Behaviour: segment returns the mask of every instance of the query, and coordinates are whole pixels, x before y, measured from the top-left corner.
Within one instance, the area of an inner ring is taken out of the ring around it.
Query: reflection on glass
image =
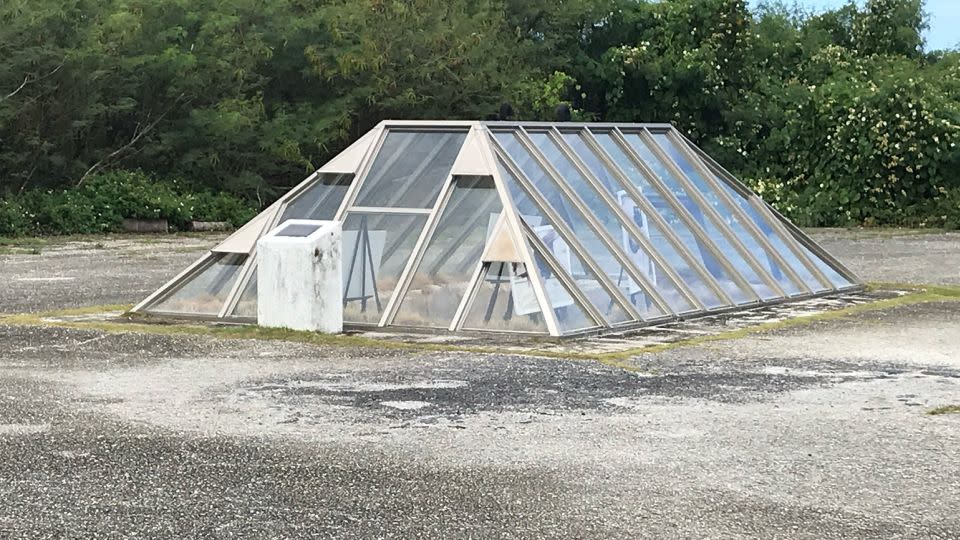
[[[421,232],[426,219],[424,215],[350,213],[343,224],[343,252],[344,321],[350,323],[377,323],[396,287],[399,277],[408,261],[415,243]]]
[[[548,302],[554,311],[559,328],[562,333],[569,333],[598,326],[581,307],[566,288],[561,280],[551,270],[542,254],[535,247],[530,246],[543,283]],[[583,294],[587,295],[592,303],[605,309],[604,315],[608,323],[615,324],[631,320],[624,310],[617,305],[600,285],[593,272],[587,272],[576,280],[577,286]],[[563,261],[558,261],[561,267],[565,266]]]
[[[781,284],[781,281],[789,282],[790,278],[783,272],[775,258],[740,221],[722,199],[720,195],[700,173],[681,150],[675,146],[666,133],[655,133],[651,135],[658,146],[666,152],[671,159],[691,181],[696,189],[717,212],[750,254],[763,266],[765,271]],[[764,299],[777,297],[776,293],[762,285],[760,277],[755,272],[750,272],[753,276],[745,275],[752,285]],[[644,144],[638,134],[629,134],[628,138],[634,145]],[[789,295],[791,291],[800,292],[798,284],[790,283],[788,287],[783,287]]]
[[[429,208],[433,206],[466,137],[466,131],[450,132],[424,132],[390,131],[376,157],[358,194],[355,205],[370,207]]]
[[[548,330],[539,304],[533,290],[529,275],[523,263],[487,263],[485,267],[477,292],[468,311],[464,324],[464,329],[477,330],[495,330],[547,334]]]
[[[500,214],[502,206],[492,178],[488,176],[457,177],[451,195],[399,307],[393,322],[399,325],[440,328],[446,328],[450,325]]]
[[[702,238],[694,235],[692,228],[674,229],[691,253],[699,254],[705,267],[736,304],[755,303],[758,294],[761,298],[773,298],[778,297],[759,277],[699,204],[659,159],[634,134],[627,134],[626,138],[638,155],[690,215],[706,237],[715,244],[721,255],[749,283],[752,290],[745,290],[738,285],[716,257],[715,258]],[[629,179],[665,217],[669,214],[671,222],[680,220],[663,194],[633,165],[632,161],[608,133],[595,133],[598,142],[617,164],[626,172]]]
[[[251,273],[251,277],[240,296],[232,314],[233,317],[255,318],[258,316],[257,275],[257,270],[255,267]]]
[[[607,277],[619,287],[641,314],[648,313],[657,317],[663,313],[652,313],[647,291],[632,279],[628,272],[593,230],[583,216],[526,151],[522,149],[512,137],[502,137],[498,135],[498,139],[528,179],[532,182],[563,221],[573,232],[589,254],[603,270]],[[637,246],[635,263],[649,281],[656,284],[657,290],[675,313],[683,313],[695,309],[666,276],[665,272]],[[514,199],[519,215],[539,234],[538,228],[544,228],[543,234],[557,234],[554,230],[555,225],[549,221],[544,212],[528,196],[515,177],[500,164],[500,170]],[[574,275],[585,273],[577,261],[572,268]]]
[[[188,277],[186,282],[161,301],[147,308],[147,312],[155,312],[206,315],[218,315],[226,300],[247,257],[239,254],[214,254],[210,262],[205,265],[196,273]]]
[[[586,143],[580,135],[575,133],[565,133],[563,136],[573,152],[579,157],[611,197],[615,199],[623,212],[633,220],[633,224],[651,243],[663,259],[667,260],[695,296],[709,309],[721,307],[726,305],[691,267],[662,233],[655,223],[642,209],[609,169]],[[642,248],[637,238],[613,216],[601,221],[610,235],[621,241],[624,249],[641,268],[647,268],[652,264],[652,260]],[[681,237],[684,232],[689,236],[689,231],[667,207],[662,216]],[[658,280],[663,278],[657,275],[655,269],[651,268],[646,274],[653,276],[655,285],[659,287]],[[571,179],[580,178],[580,173],[571,172],[565,177]],[[712,263],[716,263],[708,253],[706,258]],[[575,185],[586,182],[570,181]],[[609,211],[596,214],[613,214]]]
[[[353,174],[322,173],[316,181],[304,190],[291,201],[285,209],[279,223],[292,219],[329,220],[333,219],[353,179]]]
[[[785,260],[790,267],[811,290],[817,292],[828,289],[806,267],[786,244],[780,234],[771,226],[751,203],[720,178],[715,176],[716,182],[742,210],[765,236],[771,245]],[[780,271],[779,265],[771,264],[768,270],[790,296],[806,292]],[[770,219],[777,219],[772,215]]]
[[[805,254],[820,270],[831,282],[837,288],[847,288],[855,284],[843,277],[837,270],[832,267],[823,259],[815,254],[802,243],[797,240]]]

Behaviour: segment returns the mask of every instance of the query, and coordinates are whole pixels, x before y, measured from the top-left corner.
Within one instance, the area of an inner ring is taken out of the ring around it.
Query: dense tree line
[[[136,179],[180,186],[165,194],[223,192],[261,207],[383,118],[479,119],[510,101],[520,119],[549,119],[558,103],[568,103],[578,119],[671,122],[790,216],[807,225],[878,223],[960,227],[960,52],[924,50],[922,0],[873,0],[814,15],[773,3],[751,11],[743,0],[80,0],[4,0],[0,8],[0,235],[36,220],[43,197],[74,193],[90,182],[115,186],[128,169]]]

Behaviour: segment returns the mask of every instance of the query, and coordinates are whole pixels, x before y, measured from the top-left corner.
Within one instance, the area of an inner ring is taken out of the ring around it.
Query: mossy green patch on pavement
[[[126,320],[106,319],[92,320],[75,318],[99,313],[122,312],[129,310],[130,305],[110,305],[0,316],[0,324],[51,326],[96,330],[108,333],[125,333],[134,332],[169,335],[173,334],[202,335],[224,339],[280,340],[325,346],[410,350],[514,354],[572,360],[591,360],[622,369],[637,370],[628,360],[636,356],[723,340],[739,339],[754,334],[803,326],[819,322],[838,319],[858,314],[929,302],[960,302],[960,286],[897,284],[870,284],[871,289],[910,291],[900,296],[792,318],[658,344],[653,344],[611,352],[596,352],[566,349],[562,346],[546,346],[541,342],[504,345],[488,342],[476,346],[445,343],[441,344],[407,340],[400,336],[395,339],[346,334],[334,335],[284,329],[267,328],[249,325],[218,325],[178,322],[167,324],[132,315]]]
[[[960,414],[960,405],[945,405],[927,411],[927,414],[932,416],[954,414]]]

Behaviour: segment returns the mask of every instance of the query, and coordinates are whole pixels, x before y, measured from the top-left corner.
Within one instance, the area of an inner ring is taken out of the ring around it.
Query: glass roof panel
[[[561,191],[554,189],[552,198],[544,195],[597,264],[630,301],[645,320],[665,315],[650,299],[646,291],[631,278],[629,274],[596,235],[579,212],[567,204]],[[556,226],[527,194],[518,181],[503,165],[497,164],[513,198],[517,211],[528,226],[548,245],[554,244],[554,237],[565,244],[557,231]],[[662,288],[657,280],[658,266],[640,268],[650,282],[657,284],[658,292],[677,314],[694,308],[671,283],[666,282]],[[589,275],[580,253],[568,247],[562,255],[554,254],[558,260],[569,261],[569,274],[573,277]],[[607,311],[607,306],[612,300],[608,294],[608,299],[595,307],[603,313]],[[536,168],[527,161],[530,172],[536,172]]]
[[[722,179],[715,175],[716,181],[724,190],[740,207],[756,226],[765,236],[774,249],[781,255],[794,271],[804,282],[811,291],[822,291],[827,289],[799,259],[775,230],[752,204],[737,192]],[[797,287],[792,281],[782,274],[774,273],[774,276],[788,294],[792,295],[804,292],[801,288]]]
[[[396,287],[399,277],[406,265],[427,218],[424,214],[378,214],[352,213],[347,215],[343,225],[343,251],[344,323],[378,323],[386,306]]]
[[[854,283],[847,279],[831,266],[822,258],[818,256],[798,240],[800,247],[806,255],[833,284],[837,288],[846,288],[854,285]]]
[[[652,133],[653,138],[659,146],[681,170],[708,202],[719,214],[723,219],[726,226],[732,230],[737,238],[756,259],[764,266],[766,271],[787,291],[791,289],[800,291],[795,283],[786,288],[782,283],[790,280],[773,255],[764,248],[724,202],[716,191],[687,158],[672,142],[666,133]],[[764,299],[772,299],[779,295],[762,284],[762,280],[755,283],[751,277],[750,282]],[[627,134],[627,138],[634,146],[645,145],[644,141],[636,134]],[[761,291],[758,287],[766,290]]]
[[[649,218],[608,167],[586,143],[579,133],[564,133],[563,138],[594,175],[607,192],[617,200],[625,213],[633,218],[634,223],[645,235],[661,255],[683,279],[688,287],[707,308],[712,309],[728,305],[719,298],[698,273],[694,271],[657,226],[655,221]],[[690,243],[696,243],[689,231],[668,207],[659,213],[678,237],[686,236]],[[616,226],[622,231],[615,237],[622,238],[631,255],[639,251],[637,241],[618,222]],[[712,256],[707,253],[705,257],[697,251],[692,251],[694,257],[700,256],[704,260],[716,265]]]
[[[555,316],[561,333],[569,333],[597,327],[597,323],[592,319],[567,289],[559,277],[553,274],[543,255],[534,246],[530,246],[533,257],[538,269],[550,307],[554,310]],[[586,295],[599,291],[600,295],[594,294],[591,298],[592,303],[598,299],[609,302],[613,315],[626,315],[623,310],[613,302],[595,279],[591,281],[584,277],[576,281],[578,287],[588,286],[588,290],[582,290]],[[627,318],[615,322],[623,322],[631,319]]]
[[[365,207],[432,208],[466,137],[467,131],[394,131],[389,131],[365,179],[354,204]]]
[[[168,296],[157,303],[148,307],[146,311],[211,316],[218,316],[248,256],[240,254],[218,254],[212,254],[210,261],[190,276]]]
[[[251,272],[250,279],[244,288],[236,305],[231,316],[235,317],[252,318],[257,318],[258,314],[258,295],[257,270],[255,267]]]
[[[352,181],[354,174],[323,173],[308,187],[287,204],[278,223],[282,223],[290,219],[333,220]]]
[[[704,266],[735,303],[740,304],[753,302],[755,299],[751,292],[744,291],[721,264],[704,242],[678,215],[667,200],[636,166],[632,160],[608,133],[599,132],[594,134],[599,144],[633,184],[674,228],[675,233],[685,245],[689,251],[700,258]],[[750,271],[749,267],[739,254],[706,216],[697,203],[689,197],[681,185],[669,174],[658,160],[644,148],[646,154],[639,154],[689,213],[735,269]],[[755,273],[748,273],[758,282],[762,283]]]
[[[535,295],[525,264],[520,263],[488,263],[485,267],[477,292],[467,313],[463,327],[470,330],[526,332],[541,334],[549,334],[541,307]]]
[[[452,193],[446,205],[393,320],[393,324],[437,328],[448,328],[479,262],[488,240],[502,211],[502,205],[491,176],[466,176],[456,178]]]

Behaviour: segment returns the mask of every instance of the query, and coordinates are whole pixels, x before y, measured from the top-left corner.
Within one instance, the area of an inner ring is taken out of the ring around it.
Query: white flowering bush
[[[960,188],[960,177],[956,173],[960,165],[960,66],[955,65],[921,70],[912,61],[888,56],[876,56],[865,59],[851,58],[846,51],[830,48],[815,57],[812,63],[831,65],[834,73],[820,84],[807,87],[806,95],[784,103],[785,118],[780,141],[791,141],[779,148],[767,147],[768,159],[781,161],[782,182],[777,184],[778,196],[791,204],[783,210],[807,225],[835,225],[893,223],[934,226],[946,224],[949,218],[929,213]]]

